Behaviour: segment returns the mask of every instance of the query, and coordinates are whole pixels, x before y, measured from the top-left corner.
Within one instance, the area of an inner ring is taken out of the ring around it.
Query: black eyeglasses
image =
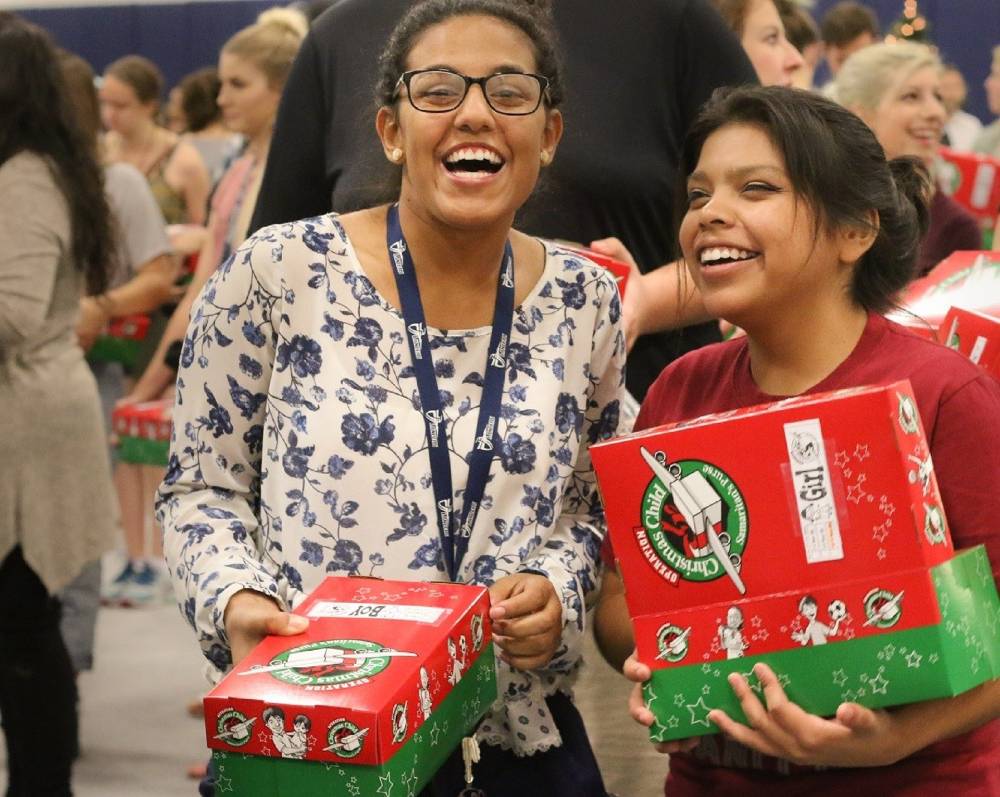
[[[416,110],[429,113],[442,113],[454,110],[462,104],[471,85],[478,83],[490,108],[500,114],[516,116],[533,114],[541,103],[549,83],[546,77],[528,73],[501,73],[475,78],[448,70],[434,69],[405,71],[397,81],[396,90],[397,94],[401,85],[406,87],[408,100]]]

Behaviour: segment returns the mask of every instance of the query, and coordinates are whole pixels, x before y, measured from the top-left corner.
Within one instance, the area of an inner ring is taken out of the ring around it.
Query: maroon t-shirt
[[[983,235],[976,220],[967,210],[941,191],[936,191],[930,205],[930,222],[928,230],[921,243],[917,260],[917,277],[923,277],[940,262],[955,251],[970,250],[978,250],[983,248]]]
[[[884,384],[906,378],[911,382],[929,442],[940,492],[956,549],[985,544],[996,576],[1000,580],[1000,429],[1000,384],[960,354],[917,336],[873,313],[854,351],[830,375],[805,393],[816,393],[864,385]],[[1000,723],[999,719],[966,734],[937,743],[890,767],[822,770],[799,767],[754,752],[720,735],[705,736],[692,754],[672,756],[666,792],[670,797],[734,794],[778,796],[830,794],[871,794],[903,796],[997,797],[1000,793]],[[752,378],[746,337],[696,350],[667,367],[650,389],[636,421],[635,430],[782,399],[762,392]]]

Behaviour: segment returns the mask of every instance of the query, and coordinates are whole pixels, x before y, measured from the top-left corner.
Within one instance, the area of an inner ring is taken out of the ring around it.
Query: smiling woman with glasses
[[[576,255],[512,229],[513,219],[555,153],[562,131],[560,73],[545,8],[514,0],[423,0],[414,4],[395,29],[381,58],[376,129],[385,156],[401,173],[398,200],[388,205],[262,229],[223,265],[194,308],[181,362],[171,464],[158,501],[171,569],[207,657],[220,669],[243,657],[265,633],[297,633],[305,622],[286,613],[328,574],[471,583],[489,586],[501,701],[483,719],[476,736],[485,743],[474,786],[496,795],[605,797],[605,789],[579,715],[568,696],[570,679],[581,663],[585,610],[598,581],[598,556],[604,528],[588,447],[618,432],[625,349],[616,284],[606,272]],[[461,757],[455,753],[422,794],[454,797],[464,786]]]

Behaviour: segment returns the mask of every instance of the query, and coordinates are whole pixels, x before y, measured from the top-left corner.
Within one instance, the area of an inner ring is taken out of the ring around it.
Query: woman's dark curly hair
[[[509,23],[524,32],[533,44],[538,72],[550,80],[545,99],[546,107],[556,108],[563,100],[562,71],[555,34],[551,22],[551,12],[548,0],[418,0],[397,24],[380,56],[376,95],[377,106],[391,106],[395,103],[397,81],[406,68],[405,62],[417,38],[428,28],[457,16],[468,15],[491,16]]]
[[[69,207],[71,222],[73,259],[84,275],[88,293],[97,294],[105,289],[115,256],[110,210],[103,190],[103,172],[95,158],[94,145],[81,128],[69,100],[56,51],[48,35],[40,28],[8,12],[0,12],[0,165],[25,150],[46,158]]]
[[[889,161],[872,131],[861,119],[838,104],[811,92],[781,87],[743,86],[717,89],[694,122],[684,142],[679,173],[677,201],[677,227],[687,207],[687,178],[695,169],[706,138],[727,124],[748,124],[763,129],[781,156],[794,191],[808,202],[816,218],[817,234],[822,226],[830,230],[842,227],[872,228],[871,211],[878,212],[876,241],[855,266],[851,287],[851,299],[866,310],[881,312],[891,307],[898,293],[914,278],[919,243],[929,224],[930,176],[921,162],[913,158],[899,158]]]

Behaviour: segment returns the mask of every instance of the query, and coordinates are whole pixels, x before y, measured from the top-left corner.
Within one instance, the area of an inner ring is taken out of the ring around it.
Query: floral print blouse
[[[246,587],[273,596],[283,607],[293,607],[327,575],[365,575],[404,580],[445,580],[424,426],[402,315],[378,294],[366,276],[336,214],[263,229],[245,242],[209,281],[195,306],[181,356],[169,467],[157,501],[166,553],[183,613],[195,629],[206,657],[220,672],[232,664],[222,618],[230,596]],[[533,571],[549,577],[562,601],[564,629],[560,649],[544,670],[524,673],[497,662],[503,697],[479,730],[483,740],[529,754],[561,743],[543,697],[564,688],[580,663],[586,608],[599,580],[599,552],[605,528],[588,447],[619,432],[625,350],[616,284],[607,271],[547,242],[544,274],[515,312],[495,460],[459,579],[484,586],[512,572]],[[465,330],[429,330],[435,370],[445,412],[457,506],[461,504],[480,401],[490,327]]]

